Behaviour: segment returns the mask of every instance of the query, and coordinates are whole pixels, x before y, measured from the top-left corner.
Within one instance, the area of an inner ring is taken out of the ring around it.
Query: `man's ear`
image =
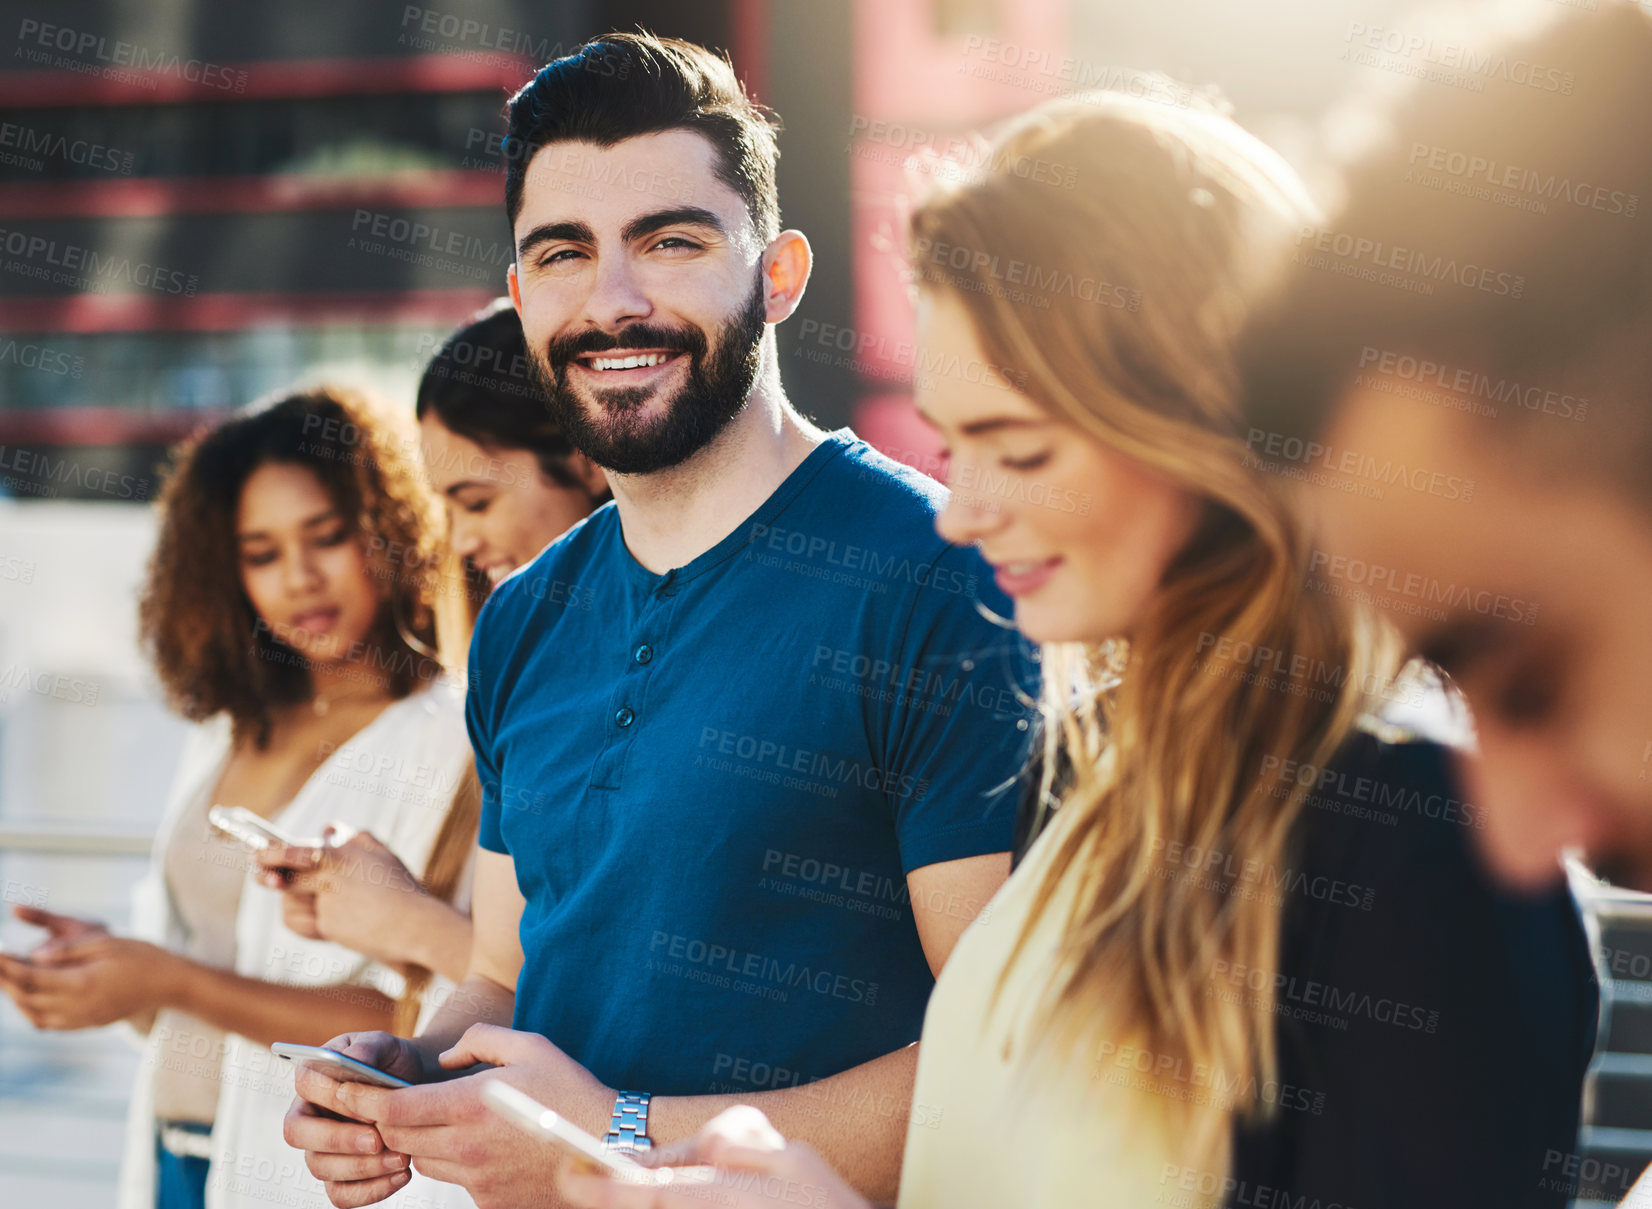
[[[507,267],[507,285],[508,293],[514,308],[520,319],[522,308],[516,262],[513,260]]]
[[[787,230],[780,233],[766,248],[762,260],[762,267],[766,323],[777,323],[789,317],[800,304],[812,267],[812,250],[805,236],[797,230]]]

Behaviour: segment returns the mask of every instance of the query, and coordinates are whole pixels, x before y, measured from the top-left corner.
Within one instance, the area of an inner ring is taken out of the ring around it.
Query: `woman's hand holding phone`
[[[386,964],[396,965],[414,960],[421,919],[419,908],[432,900],[421,883],[390,849],[369,832],[359,832],[333,825],[324,832],[322,846],[313,848],[273,847],[258,854],[260,883],[283,891],[283,919],[287,927],[298,934],[343,945]]]
[[[804,1204],[821,1209],[872,1209],[870,1203],[856,1193],[813,1149],[804,1144],[785,1141],[759,1109],[739,1104],[711,1119],[697,1134],[638,1157],[638,1161],[651,1168],[711,1166],[719,1170],[709,1189],[701,1179],[664,1187],[633,1183],[565,1163],[558,1169],[558,1191],[567,1202],[582,1209],[702,1209],[712,1196],[715,1204],[741,1209],[768,1209],[775,1206]]]

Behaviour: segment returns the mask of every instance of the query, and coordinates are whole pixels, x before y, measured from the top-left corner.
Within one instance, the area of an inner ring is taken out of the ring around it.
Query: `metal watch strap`
[[[651,1093],[622,1091],[617,1094],[613,1112],[610,1130],[603,1140],[607,1148],[642,1152],[651,1149],[652,1142],[647,1133],[648,1115]]]

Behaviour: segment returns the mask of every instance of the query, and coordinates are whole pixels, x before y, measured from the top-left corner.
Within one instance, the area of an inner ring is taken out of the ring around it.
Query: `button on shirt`
[[[499,586],[481,614],[473,642],[468,720],[484,792],[480,844],[511,856],[525,901],[514,1026],[543,1033],[607,1084],[669,1094],[760,1091],[827,1076],[916,1041],[933,981],[917,934],[905,876],[914,868],[1008,849],[1015,805],[1011,782],[1025,755],[1036,675],[1015,632],[978,612],[1010,613],[978,554],[942,542],[932,526],[945,489],[843,432],[821,443],[756,512],[704,555],[661,576],[644,569],[626,549],[616,508],[603,507]],[[934,904],[962,916],[984,904]]]

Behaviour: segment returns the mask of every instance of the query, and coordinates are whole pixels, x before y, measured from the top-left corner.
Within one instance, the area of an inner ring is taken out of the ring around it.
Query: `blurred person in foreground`
[[[1478,748],[1459,757],[1471,798],[1485,810],[1484,856],[1513,885],[1544,886],[1562,877],[1560,857],[1571,850],[1614,883],[1652,891],[1652,282],[1652,12],[1609,0],[1594,11],[1551,9],[1536,28],[1509,29],[1486,9],[1438,35],[1472,42],[1500,62],[1547,64],[1564,92],[1491,79],[1482,93],[1419,85],[1362,118],[1373,139],[1346,172],[1347,202],[1326,225],[1300,234],[1297,259],[1247,338],[1244,359],[1251,447],[1282,472],[1308,477],[1307,499],[1323,527],[1322,582],[1375,597],[1412,646],[1450,674],[1473,708]],[[1388,260],[1399,286],[1342,270]]]
[[[17,915],[52,935],[25,959],[0,955],[0,985],[37,1028],[79,1029],[126,1021],[140,1034],[144,1055],[131,1102],[119,1202],[122,1209],[325,1203],[279,1134],[292,1083],[290,1067],[266,1049],[274,1041],[318,1044],[342,1029],[387,1027],[408,984],[387,962],[399,957],[442,964],[434,949],[384,953],[369,930],[357,941],[372,958],[285,926],[282,895],[251,880],[249,852],[208,825],[209,806],[242,806],[298,837],[367,832],[334,858],[400,875],[376,901],[393,928],[432,895],[419,882],[445,819],[475,809],[460,693],[433,655],[437,606],[428,572],[439,556],[440,513],[411,456],[413,436],[364,395],[323,385],[259,401],[181,447],[158,502],[159,531],[140,607],[140,636],[173,708],[192,722],[146,876],[133,898],[133,938],[115,937],[101,924],[24,908]]]
[[[450,563],[434,573],[463,592],[463,609],[437,612],[439,647],[445,653],[467,650],[476,614],[494,585],[608,498],[602,471],[572,448],[552,417],[529,368],[520,320],[506,299],[478,313],[443,341],[423,373],[416,400],[425,476],[447,509]],[[305,850],[278,846],[260,853],[261,883],[284,892],[284,920],[294,932],[348,947],[408,972],[408,984],[390,1031],[413,1036],[450,1000],[469,967],[473,928],[469,915],[480,799],[475,780],[468,780],[466,798],[444,820],[422,878],[416,878],[368,831],[357,832],[340,844]],[[474,1204],[459,1186],[429,1180],[416,1173],[393,1204],[463,1206]]]
[[[1419,734],[1402,743],[1387,710],[1422,716],[1439,691],[1415,675],[1393,684],[1393,637],[1366,612],[1301,588],[1311,549],[1282,484],[1248,465],[1232,353],[1247,300],[1312,209],[1284,161],[1210,106],[1100,95],[1046,105],[1019,119],[915,207],[908,247],[918,288],[917,339],[931,365],[1007,367],[996,382],[943,371],[918,382],[917,404],[946,440],[954,492],[937,526],[951,541],[977,544],[1014,600],[1016,626],[1043,646],[1045,743],[1024,803],[1024,857],[943,970],[926,1017],[899,1200],[902,1209],[1310,1205],[1390,1209],[1564,1206],[1567,1197],[1539,1185],[1547,1153],[1572,1146],[1596,1009],[1584,936],[1567,895],[1506,896],[1474,862],[1475,811],[1451,781],[1447,749]],[[742,1109],[663,1157],[724,1165],[721,1188],[650,1189],[565,1173],[563,1192],[582,1207],[807,1203],[839,1209],[863,1204],[818,1157]],[[1062,190],[1016,170],[1035,162],[1073,167],[1077,184]],[[1013,291],[992,275],[1007,264],[1044,283]]]
[[[843,432],[822,432],[787,401],[776,329],[801,303],[812,259],[805,237],[780,225],[775,121],[746,95],[727,59],[678,40],[615,33],[548,65],[510,101],[505,202],[518,252],[508,277],[536,373],[571,443],[606,472],[615,498],[498,586],[476,623],[466,711],[484,791],[472,966],[462,1007],[439,1014],[417,1038],[347,1033],[332,1044],[424,1086],[384,1092],[303,1072],[286,1131],[338,1206],[377,1202],[394,1186],[363,1148],[409,1153],[421,1173],[465,1186],[482,1206],[550,1199],[556,1157],[484,1110],[482,1079],[506,1078],[615,1147],[679,1139],[746,1097],[836,1157],[858,1185],[879,1196],[895,1191],[924,1005],[959,933],[1008,873],[1014,802],[1009,790],[1030,728],[1021,646],[977,611],[1008,608],[975,551],[952,547],[934,532],[942,487]],[[502,1069],[470,1078],[479,1061]]]

